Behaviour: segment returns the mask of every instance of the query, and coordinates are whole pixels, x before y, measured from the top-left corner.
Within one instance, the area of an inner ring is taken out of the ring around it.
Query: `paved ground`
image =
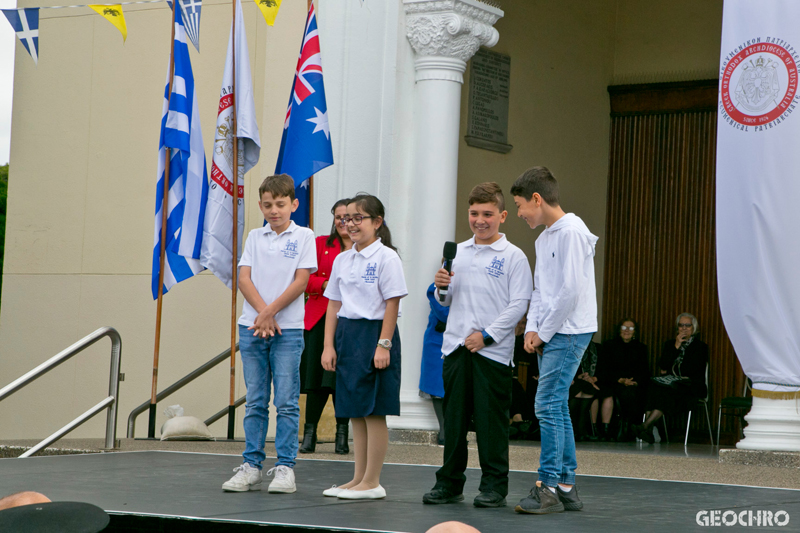
[[[718,462],[718,449],[712,446],[671,444],[644,445],[633,443],[579,443],[578,448],[579,475],[589,475],[700,482],[767,487],[800,489],[800,473],[799,469],[741,465]],[[236,455],[243,451],[244,442],[167,442],[127,439],[121,439],[120,446],[121,451],[152,450],[166,450]],[[386,463],[441,465],[443,448],[436,446],[404,444],[390,444],[386,459]],[[524,442],[510,446],[510,461],[512,470],[535,471],[538,466],[539,449],[538,442]],[[103,446],[102,439],[65,439],[55,444],[54,448],[95,451]],[[340,456],[333,453],[333,444],[319,444],[315,454],[301,455],[302,459],[319,459],[353,461],[353,455]],[[9,447],[32,446],[36,441],[1,441],[0,452],[5,447],[9,456]],[[476,446],[471,441],[469,467],[479,467]],[[274,446],[268,442],[266,454],[275,457]],[[14,451],[15,456],[22,452]]]

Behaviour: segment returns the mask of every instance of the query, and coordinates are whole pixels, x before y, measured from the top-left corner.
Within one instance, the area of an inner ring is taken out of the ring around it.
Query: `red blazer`
[[[338,239],[334,239],[332,247],[326,246],[328,235],[316,237],[317,264],[318,268],[316,272],[310,275],[309,281],[306,290],[308,297],[305,306],[304,329],[310,331],[325,314],[328,306],[328,299],[323,296],[323,283],[329,279],[335,257],[340,253],[341,249]]]

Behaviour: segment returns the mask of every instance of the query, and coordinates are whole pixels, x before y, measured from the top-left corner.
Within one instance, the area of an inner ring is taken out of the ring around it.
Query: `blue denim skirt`
[[[387,368],[379,370],[375,368],[373,360],[382,328],[382,321],[375,320],[339,318],[335,336],[335,347],[337,352],[335,409],[337,417],[348,418],[358,418],[370,416],[400,415],[401,348],[398,330],[394,331],[390,353],[390,363]]]

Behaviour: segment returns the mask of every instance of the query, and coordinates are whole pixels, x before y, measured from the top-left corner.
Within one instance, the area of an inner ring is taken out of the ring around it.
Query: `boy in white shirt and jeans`
[[[298,448],[300,378],[299,369],[304,343],[304,292],[311,273],[317,270],[315,238],[313,231],[296,225],[289,217],[298,208],[293,179],[284,174],[266,178],[259,188],[259,208],[268,224],[249,232],[239,264],[239,288],[246,299],[239,322],[239,344],[246,387],[246,408],[244,420],[245,446],[242,465],[234,469],[235,475],[222,485],[223,491],[242,492],[261,489],[262,467],[269,417],[270,387],[274,384],[274,406],[277,411],[275,444],[278,460],[267,475],[276,474],[269,488],[269,493],[293,493],[297,490],[293,470]]]
[[[520,249],[509,242],[498,229],[507,216],[502,191],[496,183],[484,183],[474,187],[469,196],[469,223],[475,237],[459,244],[451,272],[441,268],[436,274],[434,283],[439,288],[450,287],[442,305],[450,307],[442,348],[443,355],[445,447],[443,465],[436,473],[437,481],[432,490],[422,497],[425,504],[444,504],[462,501],[468,455],[466,438],[470,421],[474,417],[482,476],[478,494],[473,502],[476,507],[505,507],[508,490],[508,440],[512,379],[511,367],[515,342],[514,329],[527,308],[532,288],[531,270],[527,258]]]
[[[542,225],[547,226],[535,242],[536,256],[533,291],[527,321],[524,348],[529,353],[539,353],[539,378],[534,410],[540,423],[541,443],[539,478],[529,495],[516,506],[516,512],[539,514],[580,510],[583,506],[575,486],[575,472],[577,465],[573,432],[568,406],[568,391],[584,352],[597,328],[597,310],[594,267],[595,245],[598,239],[575,214],[564,212],[560,206],[557,181],[546,167],[535,167],[525,171],[510,188],[520,216],[532,229]]]

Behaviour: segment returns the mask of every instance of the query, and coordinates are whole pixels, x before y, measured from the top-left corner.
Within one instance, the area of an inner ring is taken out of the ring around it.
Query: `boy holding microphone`
[[[437,288],[449,287],[443,303],[450,308],[442,349],[443,356],[445,445],[443,466],[436,472],[437,481],[432,490],[422,497],[425,504],[442,504],[462,501],[468,455],[466,438],[470,420],[474,417],[482,475],[478,495],[473,502],[476,507],[505,507],[508,490],[508,435],[514,341],[513,329],[527,309],[532,290],[531,270],[526,255],[499,233],[499,227],[507,217],[502,190],[495,182],[477,185],[469,195],[469,225],[475,237],[459,244],[451,272],[441,268],[434,277]]]

